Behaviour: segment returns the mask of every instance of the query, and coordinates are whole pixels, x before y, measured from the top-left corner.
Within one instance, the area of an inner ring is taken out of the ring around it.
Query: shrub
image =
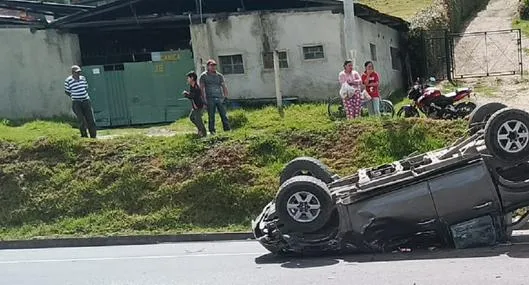
[[[529,0],[524,0],[519,2],[518,13],[520,18],[524,20],[529,20]]]
[[[419,36],[421,32],[426,31],[444,30],[448,28],[450,21],[448,13],[448,7],[443,0],[435,0],[432,5],[419,11],[411,20],[410,25],[410,32],[412,36]]]
[[[232,129],[237,129],[245,126],[248,122],[249,121],[246,114],[243,110],[238,110],[231,112],[228,116],[229,121]]]

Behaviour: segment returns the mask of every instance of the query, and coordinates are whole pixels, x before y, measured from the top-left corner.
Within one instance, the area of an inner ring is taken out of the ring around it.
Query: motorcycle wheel
[[[446,108],[441,111],[441,119],[446,120],[454,120],[458,118],[459,116],[459,111],[456,109],[455,111]]]
[[[335,97],[328,100],[328,114],[331,120],[337,120],[344,119],[346,116],[345,108],[344,108],[342,99],[339,97]]]
[[[464,102],[456,105],[455,106],[455,107],[457,110],[460,118],[464,118],[471,114],[474,110],[477,107],[475,103],[471,102]]]
[[[445,114],[443,110],[438,110],[430,106],[431,107],[424,107],[422,110],[426,117],[430,119],[437,120],[444,119]]]
[[[421,117],[417,109],[412,106],[408,105],[404,106],[402,106],[397,113],[397,117],[400,118]]]

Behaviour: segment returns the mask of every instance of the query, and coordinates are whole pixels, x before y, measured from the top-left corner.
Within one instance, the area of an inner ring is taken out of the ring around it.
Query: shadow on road
[[[517,236],[513,238],[513,244],[500,245],[490,248],[477,248],[460,250],[452,249],[419,250],[408,252],[401,252],[385,254],[349,254],[341,256],[333,255],[308,256],[304,257],[300,256],[282,256],[280,257],[269,254],[258,257],[254,260],[258,264],[278,264],[285,268],[309,268],[329,266],[339,263],[341,261],[349,263],[361,263],[376,262],[399,261],[424,260],[470,258],[492,257],[504,255],[514,258],[529,258],[529,236]]]

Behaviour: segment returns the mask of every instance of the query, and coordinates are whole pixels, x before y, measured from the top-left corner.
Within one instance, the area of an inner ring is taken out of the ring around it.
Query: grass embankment
[[[514,20],[512,26],[515,29],[520,29],[524,36],[529,37],[529,20],[526,20],[518,18]]]
[[[326,117],[326,107],[322,105],[301,105],[287,108],[285,117],[282,121],[273,108],[246,112],[234,111],[229,114],[237,130],[227,134],[220,132],[217,136],[199,140],[192,135],[171,137],[126,136],[110,140],[80,140],[77,131],[67,124],[35,122],[15,127],[0,124],[0,239],[24,239],[45,236],[90,236],[99,235],[171,233],[248,230],[250,221],[274,196],[278,188],[278,176],[284,164],[299,155],[311,155],[321,159],[341,175],[350,174],[358,168],[389,162],[416,151],[425,151],[441,147],[464,133],[464,123],[418,120],[396,120],[378,121],[369,119],[344,123],[333,123]],[[171,125],[172,129],[192,129],[186,118]]]
[[[402,18],[402,19],[409,20],[420,10],[427,7],[434,2],[431,0],[360,0],[359,2],[363,4],[367,5],[383,13]]]

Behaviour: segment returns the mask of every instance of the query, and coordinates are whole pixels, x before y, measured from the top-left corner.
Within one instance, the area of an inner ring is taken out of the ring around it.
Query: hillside
[[[406,20],[410,20],[416,13],[422,9],[427,7],[432,4],[433,0],[360,0],[359,2],[387,14],[402,18]]]
[[[301,105],[287,108],[285,118],[281,120],[273,108],[250,111],[232,111],[230,117],[237,129],[230,133],[199,140],[192,135],[169,137],[147,137],[143,135],[133,135],[107,140],[80,140],[76,131],[66,124],[46,122],[31,122],[16,128],[0,123],[0,238],[7,239],[47,236],[68,236],[196,232],[230,230],[248,230],[249,222],[276,193],[278,186],[278,176],[284,164],[299,155],[310,155],[321,159],[341,175],[350,174],[360,167],[371,166],[392,161],[415,151],[426,151],[443,146],[464,134],[464,122],[449,122],[418,120],[366,120],[336,123],[328,120],[324,105]],[[189,129],[187,118],[172,125],[172,129]]]

